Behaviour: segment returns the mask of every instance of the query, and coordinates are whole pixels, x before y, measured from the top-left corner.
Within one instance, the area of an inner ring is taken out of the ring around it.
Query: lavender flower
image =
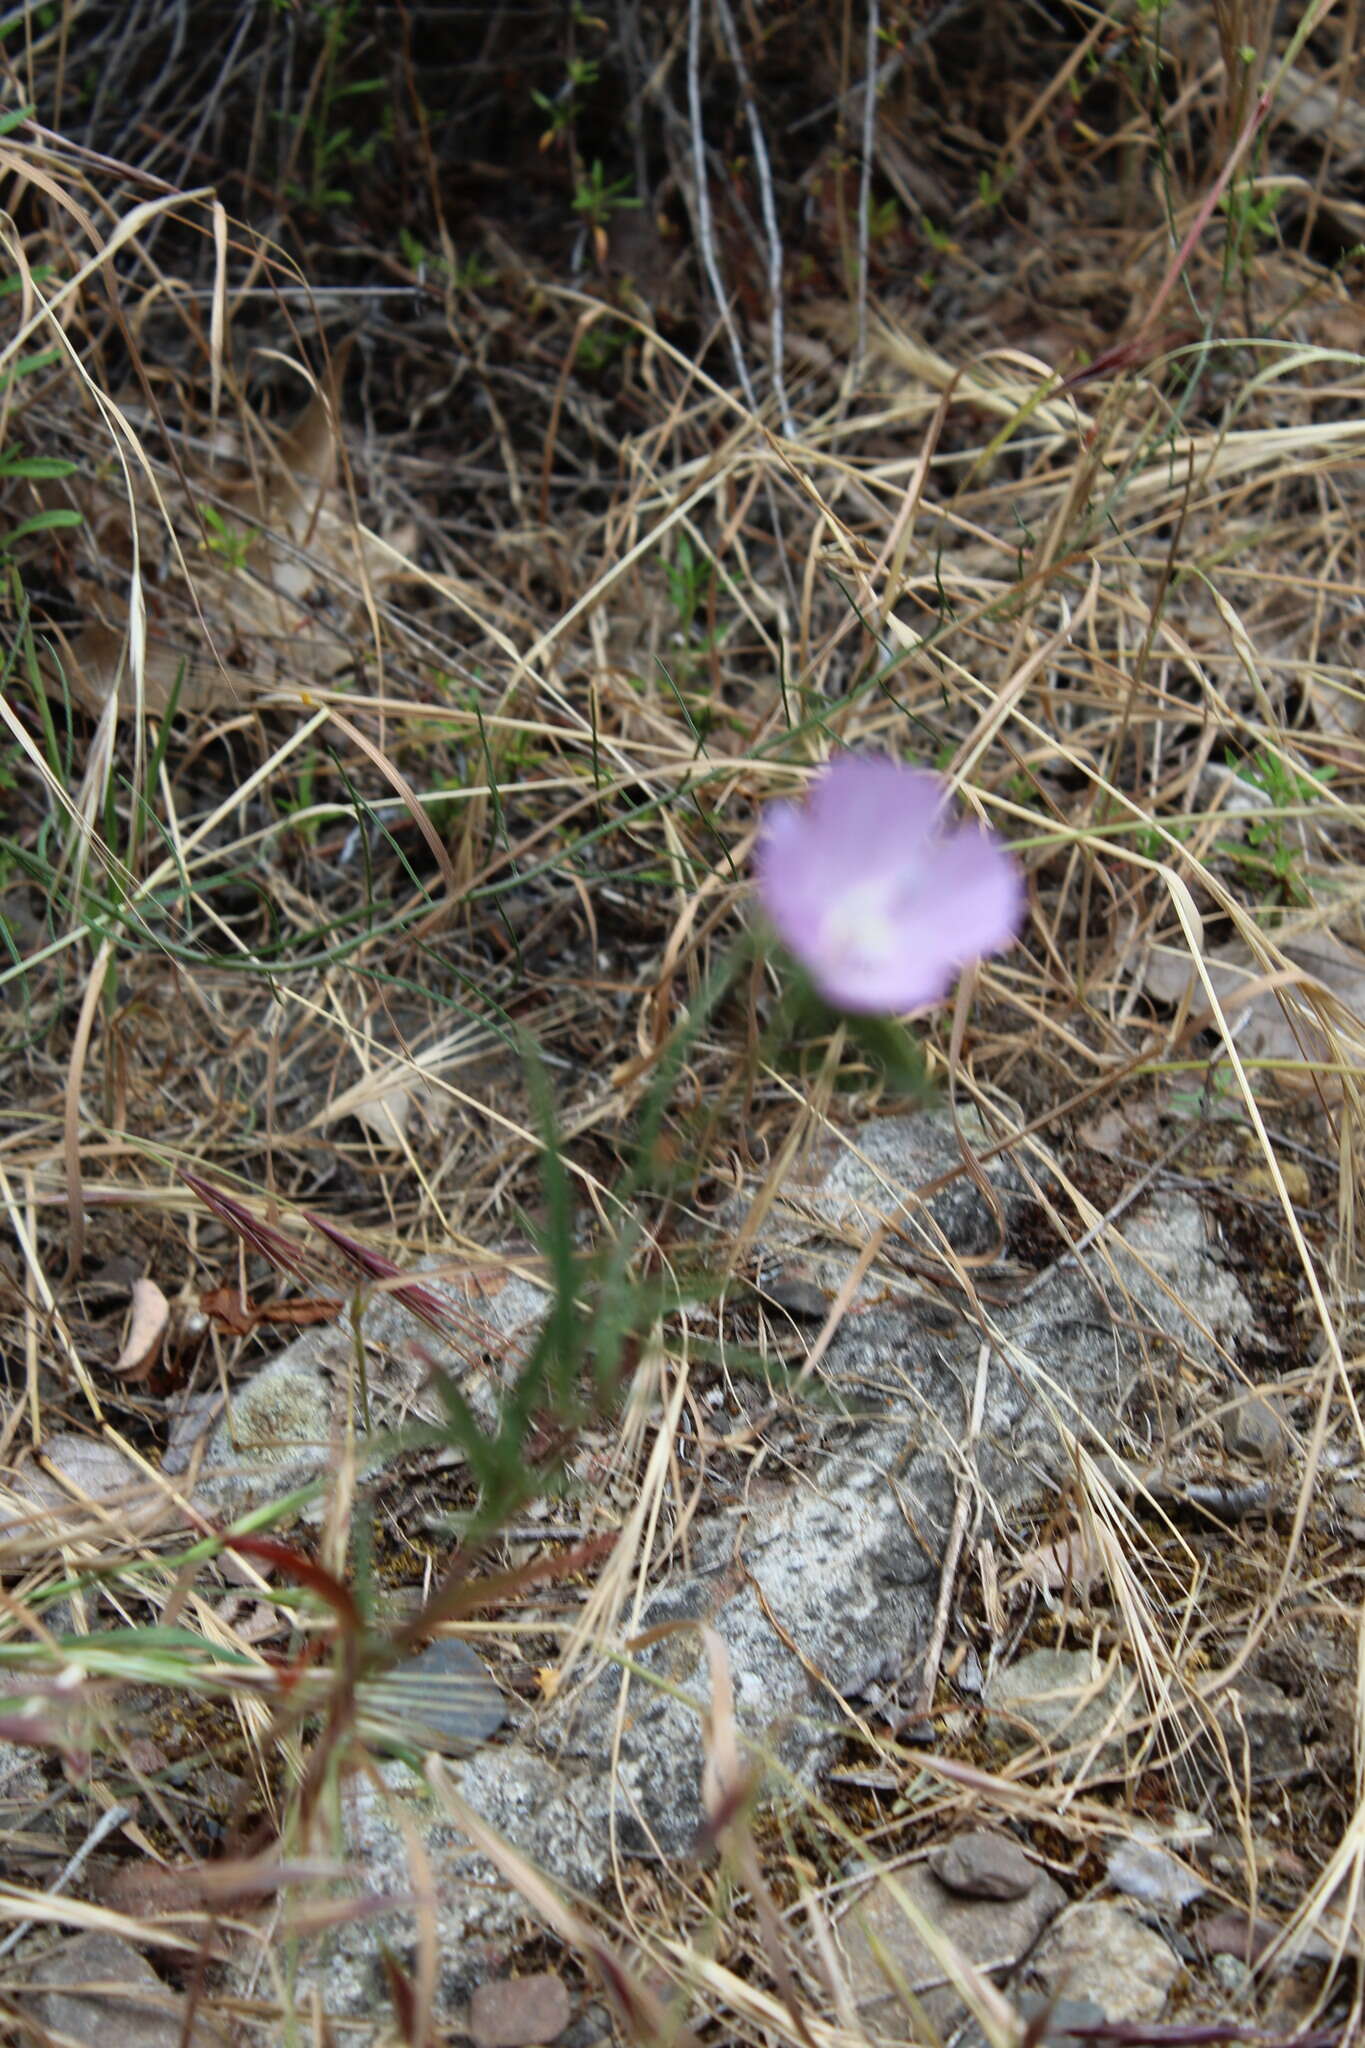
[[[755,851],[759,899],[775,930],[827,1000],[846,1011],[900,1013],[942,1000],[965,964],[1009,945],[1017,935],[1024,911],[1024,887],[1018,866],[995,836],[974,825],[944,822],[944,788],[938,777],[882,757],[843,755],[816,779],[804,807],[782,802],[769,806]]]

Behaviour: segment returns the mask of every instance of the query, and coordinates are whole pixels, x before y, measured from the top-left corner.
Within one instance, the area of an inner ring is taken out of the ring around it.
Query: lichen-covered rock
[[[1109,1900],[1090,1900],[1075,1906],[1053,1926],[1031,1961],[1029,1974],[1048,1992],[1080,1992],[1100,2006],[1108,2023],[1149,2026],[1160,2019],[1182,1966],[1172,1949],[1129,1908]]]
[[[878,1698],[918,1672],[930,1630],[957,1493],[967,1485],[1001,1535],[1055,1494],[1059,1474],[1074,1469],[1071,1435],[1099,1451],[1151,1448],[1150,1375],[1179,1353],[1212,1364],[1251,1327],[1250,1310],[1213,1250],[1197,1208],[1178,1199],[1125,1219],[1130,1249],[1090,1247],[1029,1279],[1009,1257],[995,1276],[979,1262],[1024,1221],[1033,1198],[1021,1173],[1001,1155],[986,1161],[989,1199],[966,1172],[949,1118],[885,1118],[851,1131],[850,1146],[823,1141],[779,1195],[760,1245],[765,1271],[798,1255],[811,1310],[832,1299],[876,1226],[890,1216],[900,1232],[863,1284],[803,1395],[767,1415],[768,1469],[737,1501],[704,1501],[689,1528],[686,1566],[657,1588],[633,1628],[671,1631],[552,1705],[507,1746],[486,1748],[453,1767],[463,1796],[555,1883],[592,1892],[607,1872],[611,1837],[628,1853],[671,1856],[690,1851],[704,1819],[702,1719],[710,1697],[710,1665],[697,1623],[708,1622],[725,1649],[741,1742],[776,1795],[787,1777],[813,1784],[847,1722],[848,1703]],[[412,1782],[386,1772],[387,1784],[348,1787],[343,1832],[360,1895],[395,1901],[387,1916],[346,1916],[302,1967],[337,2015],[357,2020],[383,2006],[380,1939],[401,1955],[413,1940],[407,1846],[398,1813],[418,1829],[433,1874],[442,1971],[437,2018],[446,2024],[469,1988],[498,1970],[529,1925],[522,1901]],[[1095,1672],[1075,1673],[1061,1723],[1039,1719],[1051,1690],[1022,1659],[1013,1696],[1005,1673],[986,1703],[994,1725],[1087,1756],[1117,1698],[1108,1693],[1076,1712]],[[480,1300],[481,1327],[503,1335],[452,1367],[470,1398],[486,1398],[544,1310],[544,1296],[519,1282]],[[435,1347],[402,1307],[380,1296],[365,1323],[401,1404],[419,1392]],[[919,1273],[946,1245],[976,1262],[970,1272],[984,1309],[975,1323],[968,1292],[927,1288]],[[306,1363],[316,1385],[340,1385],[346,1350],[334,1331],[284,1355]],[[1025,1946],[1061,1900],[1048,1879],[1022,1938]],[[980,1917],[1020,1902],[956,1898]],[[970,1139],[986,1150],[990,1133],[969,1122]],[[914,1880],[952,1897],[929,1870]]]
[[[376,1776],[353,1775],[342,1788],[338,1838],[330,1845],[347,1872],[331,1926],[294,1944],[280,1941],[278,1930],[263,1929],[258,1944],[239,1953],[229,1987],[234,1994],[275,2000],[283,2012],[302,2012],[315,1989],[330,2016],[347,2021],[346,2040],[363,2043],[385,2039],[393,2018],[380,1946],[385,1946],[402,1964],[416,1954],[418,1911],[433,1911],[440,1967],[436,2014],[446,2024],[475,1987],[503,1969],[517,1948],[538,1930],[524,1900],[465,1836],[406,1765],[384,1765]],[[513,1743],[444,1767],[463,1798],[505,1838],[562,1886],[590,1893],[603,1883],[610,1863],[604,1786],[570,1780],[545,1758]],[[416,1877],[404,1824],[416,1832],[432,1880],[429,1907],[414,1899]]]

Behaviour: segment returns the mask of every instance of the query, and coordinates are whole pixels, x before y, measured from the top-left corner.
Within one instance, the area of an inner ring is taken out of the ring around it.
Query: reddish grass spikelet
[[[248,1247],[256,1251],[272,1265],[304,1284],[315,1278],[314,1264],[295,1242],[274,1226],[259,1219],[247,1205],[183,1167],[180,1171],[181,1179],[215,1216],[237,1234]]]
[[[402,1280],[402,1270],[392,1261],[368,1247],[316,1213],[307,1212],[307,1221],[349,1260],[365,1277],[382,1282],[401,1282],[386,1289],[434,1332],[447,1338],[460,1335],[448,1306],[438,1294],[417,1282]]]

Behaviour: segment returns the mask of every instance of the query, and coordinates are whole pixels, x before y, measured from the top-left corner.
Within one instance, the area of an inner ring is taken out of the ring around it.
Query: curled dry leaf
[[[1084,1594],[1103,1574],[1102,1563],[1087,1530],[1073,1528],[1053,1542],[1033,1548],[1023,1558],[1018,1569],[1005,1583],[1005,1590],[1010,1591],[1030,1581],[1045,1595],[1066,1589],[1075,1594]]]
[[[418,1073],[399,1071],[389,1065],[340,1094],[314,1121],[322,1127],[352,1115],[381,1145],[400,1146],[409,1135],[416,1114],[436,1133],[448,1122],[453,1105],[450,1097]]]
[[[155,1280],[144,1276],[134,1281],[131,1296],[131,1320],[123,1346],[113,1368],[116,1373],[131,1380],[139,1380],[146,1377],[156,1363],[169,1319],[169,1302]]]
[[[344,1306],[340,1299],[329,1296],[292,1298],[283,1301],[259,1304],[246,1300],[236,1286],[224,1285],[201,1293],[201,1307],[222,1332],[235,1336],[247,1335],[262,1323],[298,1327],[309,1327],[334,1320]]]
[[[1276,948],[1290,966],[1290,977],[1271,978],[1240,943],[1221,948],[1206,957],[1210,981],[1228,1017],[1238,1049],[1246,1059],[1292,1063],[1277,1076],[1284,1082],[1311,1081],[1313,1076],[1293,1073],[1293,1065],[1361,1059],[1365,1048],[1365,956],[1324,930],[1276,939]],[[1204,987],[1188,954],[1178,947],[1152,946],[1142,976],[1146,992],[1158,1001],[1176,1006],[1188,1002],[1193,1014],[1207,1008]],[[1309,984],[1316,984],[1323,1009],[1332,1018],[1334,1046],[1311,998]],[[1330,1085],[1334,1076],[1319,1077]]]
[[[128,668],[128,631],[96,620],[69,635],[51,626],[44,636],[48,644],[39,661],[45,684],[54,695],[70,694],[72,701],[89,716],[97,717],[117,690],[121,709],[131,715],[135,704],[133,681]],[[164,716],[174,699],[179,711],[190,712],[234,703],[243,693],[240,677],[191,651],[148,636],[143,675],[143,708],[152,716]]]

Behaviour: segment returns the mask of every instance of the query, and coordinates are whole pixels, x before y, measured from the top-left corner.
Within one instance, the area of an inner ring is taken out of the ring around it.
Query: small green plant
[[[628,331],[610,322],[600,321],[580,335],[575,354],[575,367],[589,373],[600,371],[622,354],[629,341]]]
[[[600,66],[590,59],[573,56],[568,60],[565,79],[553,96],[533,89],[531,95],[533,103],[547,118],[547,126],[541,136],[539,146],[542,151],[552,148],[569,135],[580,108],[580,96],[598,81]]]
[[[1173,1088],[1166,1099],[1166,1109],[1170,1115],[1202,1121],[1210,1117],[1239,1119],[1243,1113],[1241,1104],[1234,1094],[1231,1071],[1226,1065],[1214,1065],[1208,1071],[1201,1087]]]
[[[1137,851],[1150,860],[1165,861],[1170,857],[1170,839],[1184,845],[1193,834],[1194,826],[1190,820],[1173,817],[1162,820],[1162,830],[1149,826],[1140,828],[1134,835],[1134,844]]]
[[[7,482],[40,482],[64,480],[76,472],[76,464],[64,458],[30,453],[11,440],[0,449],[0,486]],[[18,542],[34,534],[72,528],[82,524],[82,514],[72,506],[51,506],[30,514],[0,534],[0,563],[7,559]],[[27,379],[58,364],[62,353],[55,345],[20,356],[0,370],[0,402],[4,409],[3,416],[7,423],[14,400],[14,388]],[[17,275],[0,280],[0,298],[12,295],[20,287]],[[7,119],[0,123],[0,135],[13,123]]]
[[[688,536],[684,533],[679,535],[672,562],[664,567],[670,601],[676,614],[680,634],[689,638],[698,613],[707,601],[714,578],[714,569],[709,560],[695,551]]]
[[[217,556],[234,572],[244,568],[254,538],[250,532],[231,523],[210,503],[202,503],[199,508],[205,529],[203,544],[207,550]]]
[[[599,259],[604,258],[606,229],[613,212],[637,209],[643,204],[640,198],[630,193],[628,177],[608,183],[599,158],[580,176],[572,203],[574,211],[583,216],[592,232]]]
[[[1303,847],[1288,834],[1289,819],[1282,813],[1317,804],[1334,770],[1300,770],[1269,749],[1262,748],[1248,761],[1240,762],[1229,751],[1224,762],[1239,778],[1263,791],[1274,808],[1267,814],[1249,819],[1245,846],[1225,841],[1219,851],[1243,867],[1274,882],[1284,902],[1306,907],[1313,900],[1300,872]]]
[[[1014,167],[1008,164],[994,168],[982,166],[978,173],[978,197],[981,205],[992,212],[1000,203],[1014,175]]]
[[[423,242],[405,226],[399,226],[399,247],[404,261],[419,277],[427,273],[440,280],[449,282],[457,292],[477,292],[495,283],[497,273],[481,251],[474,250],[461,257],[457,251],[453,265],[442,253],[428,250]]]
[[[285,189],[290,198],[320,212],[332,207],[351,207],[355,198],[349,187],[336,181],[339,172],[371,167],[381,141],[392,137],[392,107],[385,106],[378,127],[361,141],[350,124],[334,125],[335,111],[345,103],[386,91],[388,83],[382,77],[344,82],[340,75],[344,52],[359,11],[360,0],[328,0],[322,9],[323,45],[319,83],[301,140],[306,146],[308,173],[306,183],[290,182]],[[300,116],[283,116],[297,125]]]
[[[1229,262],[1245,277],[1251,269],[1258,246],[1277,235],[1276,215],[1283,196],[1283,188],[1274,184],[1258,190],[1254,180],[1235,180],[1225,192],[1219,203],[1227,221]]]
[[[321,820],[307,815],[317,801],[317,785],[320,757],[316,751],[310,750],[301,756],[296,787],[291,794],[276,794],[275,800],[278,811],[287,820],[289,833],[302,845],[310,847],[317,842]]]

